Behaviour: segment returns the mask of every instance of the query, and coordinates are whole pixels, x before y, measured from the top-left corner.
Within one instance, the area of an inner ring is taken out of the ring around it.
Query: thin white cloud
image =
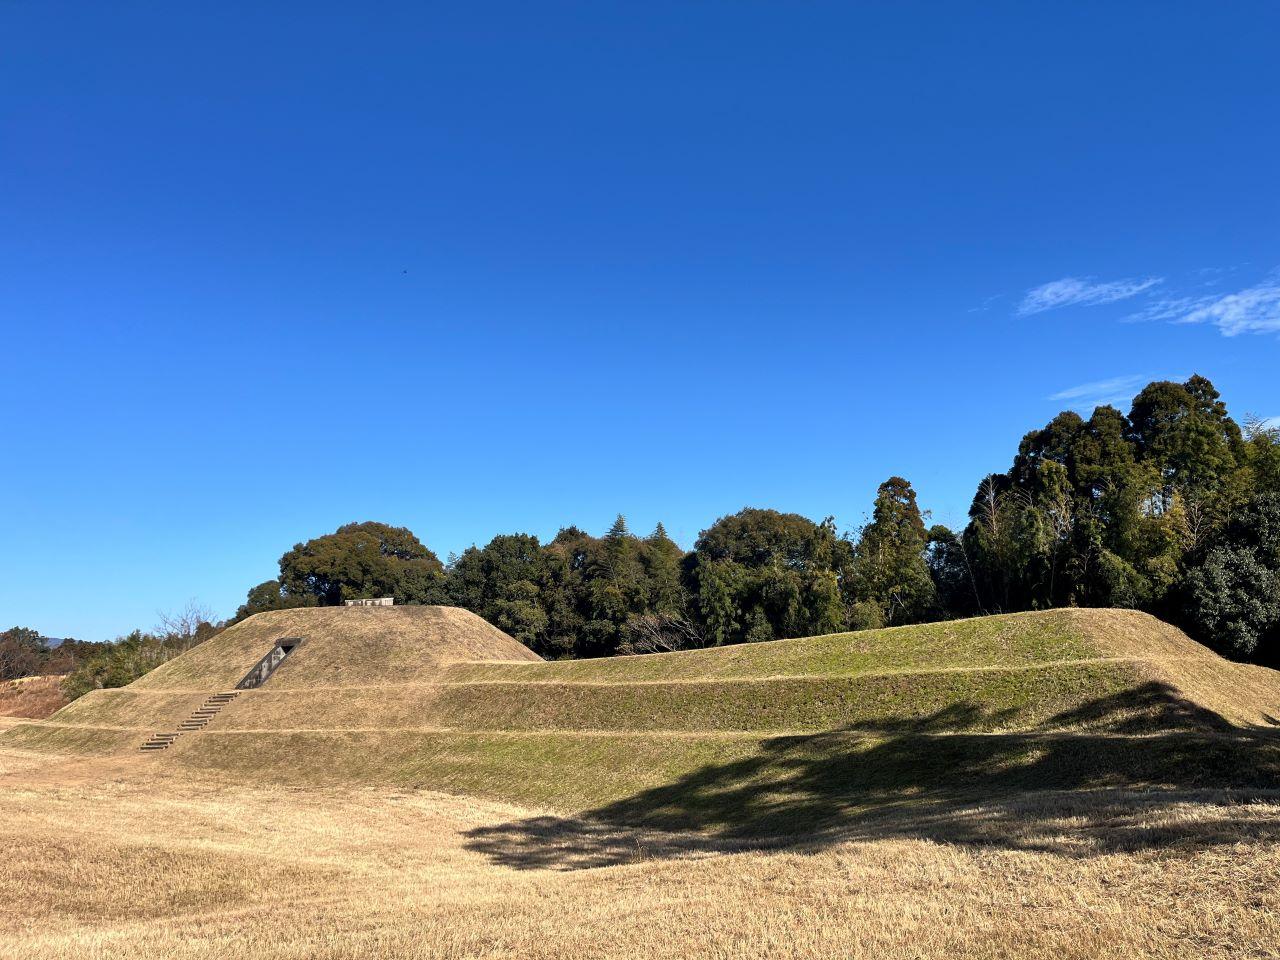
[[[1177,297],[1154,300],[1142,309],[1123,318],[1123,322],[1135,323],[1140,322],[1181,322],[1182,318],[1193,311],[1219,300],[1219,296],[1198,296],[1196,297]]]
[[[1063,307],[1081,305],[1100,305],[1131,298],[1152,288],[1163,282],[1163,278],[1150,277],[1146,278],[1131,278],[1100,283],[1094,278],[1065,278],[1028,290],[1016,312],[1023,316]]]
[[[1262,282],[1234,293],[1173,298],[1154,301],[1143,309],[1125,318],[1127,322],[1160,321],[1179,324],[1213,323],[1224,336],[1235,336],[1244,333],[1280,333],[1280,276],[1274,276]]]
[[[1180,323],[1213,323],[1224,336],[1232,337],[1244,333],[1280,333],[1280,276],[1246,289],[1217,298],[1208,303],[1199,305],[1174,321]]]
[[[1056,401],[1065,401],[1073,409],[1087,412],[1099,406],[1109,405],[1120,406],[1128,403],[1137,392],[1149,379],[1147,375],[1134,374],[1081,384],[1067,388],[1051,395],[1048,399]]]

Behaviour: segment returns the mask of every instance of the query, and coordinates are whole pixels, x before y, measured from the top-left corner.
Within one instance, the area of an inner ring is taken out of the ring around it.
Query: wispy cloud
[[[1152,301],[1140,310],[1123,318],[1123,322],[1179,322],[1190,313],[1217,301],[1221,295],[1203,295],[1166,298]]]
[[[1163,278],[1150,277],[1146,278],[1130,278],[1102,283],[1093,278],[1065,278],[1041,285],[1028,291],[1017,309],[1018,315],[1029,315],[1057,308],[1079,305],[1100,305],[1131,298],[1148,290],[1163,282]]]
[[[979,306],[970,308],[965,312],[972,313],[985,312],[995,301],[1002,298],[1005,294],[995,294],[985,298]]]
[[[1198,306],[1176,321],[1182,323],[1213,323],[1228,338],[1243,333],[1280,333],[1280,278],[1274,278],[1260,284],[1217,299],[1212,302]]]
[[[1051,395],[1048,399],[1056,401],[1065,401],[1073,409],[1087,412],[1098,406],[1111,405],[1119,406],[1128,402],[1149,379],[1148,375],[1134,374],[1080,384],[1060,391]]]
[[[1162,321],[1180,324],[1213,323],[1225,336],[1235,336],[1244,333],[1280,333],[1280,276],[1274,276],[1260,283],[1231,294],[1177,298],[1156,301],[1125,319],[1129,321]]]

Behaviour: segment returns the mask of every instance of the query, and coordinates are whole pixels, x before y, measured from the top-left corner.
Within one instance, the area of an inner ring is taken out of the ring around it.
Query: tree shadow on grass
[[[886,727],[763,739],[750,756],[693,771],[677,780],[569,818],[542,816],[469,831],[468,846],[507,866],[525,869],[579,869],[657,858],[692,856],[747,849],[818,850],[846,840],[893,836],[1081,855],[1152,848],[1188,851],[1249,836],[1280,837],[1280,822],[1251,811],[1245,801],[1264,797],[1280,802],[1280,737],[1271,731],[1237,729],[1215,714],[1178,699],[1170,687],[1151,683],[1053,717],[1037,730],[995,734],[947,733],[985,719],[979,706],[957,705],[925,718],[905,718]]]

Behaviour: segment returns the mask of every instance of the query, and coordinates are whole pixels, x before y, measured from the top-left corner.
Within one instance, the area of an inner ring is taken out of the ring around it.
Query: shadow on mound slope
[[[518,868],[578,869],[652,858],[754,848],[812,850],[863,836],[903,835],[953,842],[1082,853],[1175,846],[1184,851],[1240,837],[1240,824],[1227,805],[1211,815],[1172,813],[1178,805],[1214,792],[1220,798],[1247,799],[1280,791],[1280,735],[1266,731],[1241,731],[1205,709],[1172,700],[1169,689],[1155,684],[1098,699],[1055,719],[1047,732],[989,734],[943,733],[975,707],[952,707],[933,718],[906,720],[893,732],[874,737],[848,731],[767,739],[754,756],[700,769],[673,782],[569,818],[542,816],[472,830],[468,845],[502,864]],[[1273,820],[1253,828],[1280,837],[1280,824]],[[1084,718],[1091,723],[1087,731],[1063,731]],[[1157,736],[1135,732],[1163,728]]]

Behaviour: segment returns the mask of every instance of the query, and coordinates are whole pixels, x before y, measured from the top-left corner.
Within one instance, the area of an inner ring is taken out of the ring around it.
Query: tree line
[[[818,522],[799,515],[751,507],[717,520],[684,552],[659,525],[645,536],[632,533],[622,515],[602,537],[568,526],[547,543],[528,533],[502,534],[443,562],[408,529],[373,522],[355,523],[295,546],[280,558],[280,577],[255,586],[234,619],[285,607],[340,604],[345,599],[391,595],[401,604],[450,604],[470,609],[547,657],[592,657],[738,643],[985,614],[1066,606],[1128,607],[1156,613],[1230,656],[1268,661],[1280,652],[1280,432],[1259,420],[1237,424],[1209,380],[1195,375],[1185,382],[1152,382],[1136,396],[1127,415],[1111,405],[1098,407],[1088,419],[1068,410],[1023,438],[1007,472],[988,475],[978,485],[964,530],[929,524],[907,479],[892,476],[879,487],[869,520],[860,530],[839,534],[831,517]]]
[[[16,626],[0,632],[0,682],[31,676],[64,674],[73,669],[80,660],[100,645],[72,640],[52,640],[43,636],[36,630],[26,627]]]
[[[149,631],[135,630],[108,643],[67,639],[52,641],[28,627],[13,627],[0,633],[0,681],[40,675],[63,675],[62,688],[70,700],[91,690],[124,686],[163,663],[217,634],[229,624],[214,622],[211,612],[190,601],[181,612],[160,615],[158,625]]]
[[[632,533],[622,515],[602,537],[568,526],[546,543],[527,533],[502,534],[443,562],[408,529],[375,522],[353,523],[295,546],[279,559],[279,577],[254,586],[230,623],[267,610],[340,604],[346,599],[391,596],[400,604],[449,604],[473,611],[547,658],[592,657],[665,651],[1063,606],[1120,607],[1151,611],[1230,657],[1280,664],[1280,431],[1255,419],[1239,425],[1208,380],[1195,375],[1183,383],[1151,382],[1135,397],[1128,413],[1101,405],[1087,419],[1068,410],[1022,438],[1008,470],[980,480],[963,530],[929,524],[907,479],[892,476],[880,485],[866,525],[840,533],[831,517],[818,522],[793,513],[750,507],[711,523],[686,552],[659,525],[645,536]],[[35,631],[17,627],[0,634],[0,679],[32,673],[69,672],[68,693],[124,684],[222,629],[206,612],[191,607],[149,632],[136,631],[109,644],[67,642],[50,649]]]

